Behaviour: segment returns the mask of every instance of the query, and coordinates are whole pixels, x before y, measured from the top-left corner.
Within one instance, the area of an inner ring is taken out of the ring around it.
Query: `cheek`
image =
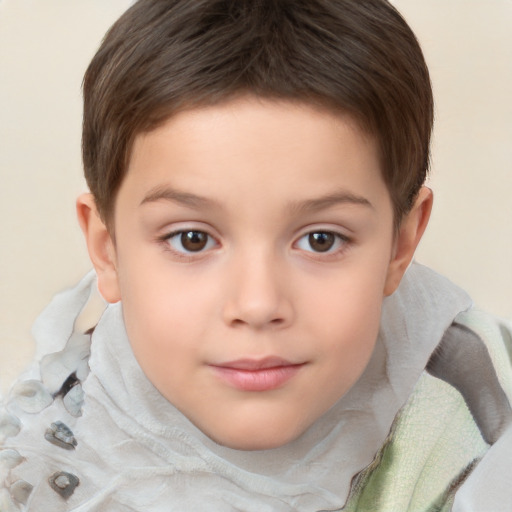
[[[317,294],[309,300],[311,328],[318,330],[315,336],[321,356],[328,367],[332,378],[343,382],[345,387],[353,384],[364,370],[373,350],[378,335],[381,315],[383,278],[378,275],[369,272],[357,279],[353,274],[332,284],[324,294]]]
[[[380,312],[383,299],[383,293],[387,267],[383,265],[359,265],[357,261],[355,265],[348,265],[340,271],[334,274],[326,276],[321,283],[307,283],[303,286],[307,292],[304,296],[306,302],[302,305],[303,309],[309,309],[313,312],[312,316],[321,319],[320,324],[327,330],[356,333],[374,329],[380,320]]]
[[[212,309],[218,301],[215,300],[215,286],[211,286],[198,276],[191,276],[184,272],[170,273],[168,268],[164,269],[154,265],[137,269],[138,263],[130,266],[125,266],[124,273],[131,278],[121,280],[121,289],[123,300],[123,311],[127,332],[137,358],[142,365],[147,364],[158,366],[167,360],[166,364],[172,364],[179,354],[196,349],[206,338],[204,330],[213,313]]]
[[[326,338],[329,344],[325,353],[330,356],[348,372],[357,375],[364,369],[373,349],[379,330],[381,310],[381,303],[377,300],[366,300],[358,302],[354,296],[350,299],[341,299],[339,303],[340,307],[336,316],[331,316],[330,324]]]

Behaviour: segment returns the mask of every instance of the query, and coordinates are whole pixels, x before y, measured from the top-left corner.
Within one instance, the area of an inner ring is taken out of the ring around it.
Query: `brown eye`
[[[180,239],[182,247],[189,252],[197,252],[202,250],[206,247],[208,243],[209,237],[205,232],[199,231],[187,231],[181,233]]]
[[[195,254],[199,256],[203,253],[205,253],[219,246],[217,240],[207,232],[200,230],[191,229],[187,230],[184,229],[173,232],[162,238],[162,239],[177,256],[187,256],[193,258]]]
[[[308,241],[310,246],[313,251],[318,252],[325,252],[331,249],[335,245],[336,239],[335,234],[328,232],[316,232],[308,234]]]

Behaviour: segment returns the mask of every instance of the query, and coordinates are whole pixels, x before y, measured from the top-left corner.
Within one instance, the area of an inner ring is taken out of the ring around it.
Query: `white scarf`
[[[17,479],[36,485],[27,499],[26,508],[11,509],[40,512],[83,511],[121,512],[132,511],[223,511],[266,512],[339,510],[346,501],[353,477],[370,464],[387,437],[396,414],[406,402],[437,345],[457,314],[472,306],[469,297],[449,281],[423,266],[414,263],[407,272],[397,292],[384,300],[380,334],[370,362],[358,382],[325,414],[298,439],[282,447],[265,451],[238,451],[218,445],[200,431],[156,390],[143,373],[133,355],[124,327],[121,303],[109,305],[93,333],[89,373],[84,382],[85,401],[81,417],[70,416],[59,397],[38,414],[26,414],[13,399],[8,410],[20,418],[23,427],[18,435],[7,437],[3,447],[17,450],[25,460],[5,464],[7,488],[0,492],[0,511],[10,512],[6,491]],[[54,366],[54,380],[61,382],[72,369],[84,373],[83,360],[87,360],[87,350],[76,335],[72,357],[68,346],[66,364],[62,363],[66,342],[95,282],[90,274],[75,289],[58,295],[34,326],[39,358],[56,351],[61,354]],[[70,427],[77,441],[76,449],[64,450],[44,440],[45,429],[58,419]],[[48,483],[48,477],[62,471],[76,475],[81,482],[66,500],[57,494]],[[40,379],[40,368],[35,365],[29,377]]]

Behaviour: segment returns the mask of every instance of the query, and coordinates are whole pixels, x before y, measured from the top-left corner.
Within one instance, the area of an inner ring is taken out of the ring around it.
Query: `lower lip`
[[[257,392],[274,390],[281,387],[298,373],[303,365],[289,365],[255,370],[245,370],[226,367],[222,367],[212,366],[219,377],[233,387],[243,391],[257,391]]]

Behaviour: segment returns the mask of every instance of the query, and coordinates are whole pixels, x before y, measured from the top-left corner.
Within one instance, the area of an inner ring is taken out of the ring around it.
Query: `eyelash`
[[[164,244],[165,249],[171,252],[178,257],[190,261],[199,257],[209,250],[215,247],[218,243],[213,236],[203,230],[197,229],[180,229],[167,234],[158,240]],[[335,231],[326,229],[310,230],[305,233],[294,242],[293,246],[304,252],[309,253],[314,257],[327,259],[341,255],[350,245],[352,241],[348,236]],[[187,249],[183,244],[186,240],[183,239],[184,235],[194,235],[206,236],[204,246],[200,247],[196,251]],[[325,237],[327,237],[327,244],[332,240],[332,245],[323,250],[315,250],[311,245],[314,241],[313,237],[317,236],[319,244],[325,243]],[[173,245],[173,238],[181,245],[181,249]],[[302,241],[306,241],[310,248],[307,248],[302,246]]]

